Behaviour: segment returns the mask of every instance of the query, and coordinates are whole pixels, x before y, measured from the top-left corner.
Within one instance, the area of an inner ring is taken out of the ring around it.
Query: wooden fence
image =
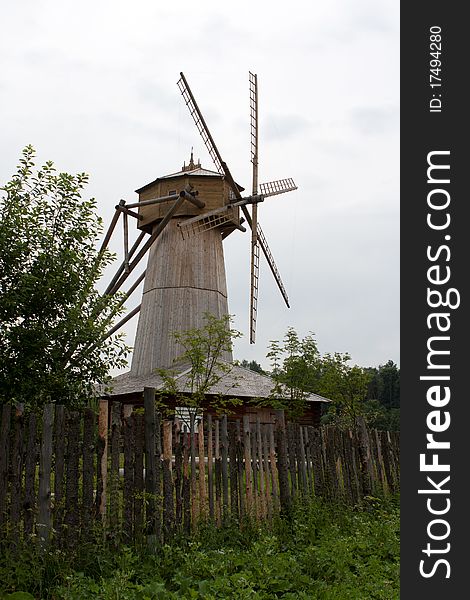
[[[43,545],[51,539],[63,547],[93,534],[97,526],[109,539],[126,543],[158,543],[177,532],[189,533],[202,520],[211,520],[220,525],[247,517],[268,521],[281,511],[287,512],[292,503],[314,495],[355,504],[366,495],[394,493],[399,487],[399,434],[369,430],[362,421],[354,431],[343,431],[333,427],[315,428],[286,423],[282,411],[276,412],[276,422],[272,424],[250,423],[248,415],[236,421],[207,414],[200,420],[191,417],[189,424],[163,419],[155,409],[154,390],[146,388],[143,408],[123,416],[121,403],[101,402],[99,419],[93,410],[69,411],[62,406],[47,405],[40,417],[34,414],[22,415],[7,405],[3,406],[0,427],[0,535],[11,540],[25,539],[34,533]]]

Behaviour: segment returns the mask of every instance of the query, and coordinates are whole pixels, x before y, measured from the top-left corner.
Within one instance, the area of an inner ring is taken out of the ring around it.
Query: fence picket
[[[37,530],[40,542],[44,546],[48,544],[51,527],[51,507],[50,503],[51,489],[52,442],[53,424],[54,419],[53,404],[46,404],[43,411],[42,435],[39,470],[38,510],[38,517]]]

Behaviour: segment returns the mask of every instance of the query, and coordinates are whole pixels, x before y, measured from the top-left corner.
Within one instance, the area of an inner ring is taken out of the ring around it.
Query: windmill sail
[[[257,204],[253,204],[252,209],[251,246],[250,277],[250,344],[255,343],[258,297],[259,271],[259,245],[257,233],[258,224],[257,217]],[[249,77],[250,107],[250,128],[251,150],[252,174],[252,194],[257,196],[258,190],[258,96],[257,75],[250,72]]]

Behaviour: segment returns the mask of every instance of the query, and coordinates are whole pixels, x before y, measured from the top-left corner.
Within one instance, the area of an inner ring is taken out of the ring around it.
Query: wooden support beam
[[[107,247],[108,244],[112,234],[115,228],[120,215],[120,211],[116,209],[116,210],[110,225],[104,239],[100,248],[99,253],[101,255]]]
[[[197,191],[194,195],[184,190],[180,193],[180,195],[199,208],[204,208],[205,206],[205,202],[204,202],[198,198],[197,197]]]
[[[178,194],[173,194],[160,197],[134,203],[128,204],[126,206],[127,209],[132,208],[138,208],[142,207],[161,203],[166,202],[171,200],[175,200],[178,198]]]
[[[139,215],[139,214],[133,211],[129,210],[129,206],[126,205],[125,200],[120,200],[119,204],[115,206],[116,210],[122,213],[135,218],[138,220],[142,220],[143,216]]]
[[[111,292],[125,269],[125,262],[123,262],[118,269],[112,280],[105,291],[103,295],[107,295],[115,292]],[[129,259],[132,258],[144,237],[147,235],[145,232],[141,232],[139,236],[129,252]]]
[[[124,270],[127,274],[129,271],[129,239],[128,220],[128,216],[127,212],[123,212],[123,231],[124,241],[123,239],[124,245]]]
[[[106,335],[100,341],[104,341],[112,335],[119,329],[139,312],[141,308],[141,305],[139,305],[129,313],[117,324],[110,330],[106,333]]]
[[[98,436],[103,448],[100,464],[97,466],[100,473],[102,485],[102,492],[100,502],[98,509],[100,517],[104,521],[106,516],[107,494],[107,472],[108,428],[109,408],[107,399],[100,399],[99,404],[98,429]]]
[[[180,195],[173,205],[168,211],[165,216],[152,233],[150,237],[129,266],[129,272],[122,275],[112,287],[110,285],[105,293],[110,294],[114,294],[122,285],[129,275],[145,255],[154,242],[180,207],[186,198]],[[116,279],[116,277],[112,280]]]

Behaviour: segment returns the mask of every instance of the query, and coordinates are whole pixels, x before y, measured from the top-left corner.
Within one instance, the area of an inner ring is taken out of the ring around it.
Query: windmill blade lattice
[[[251,246],[250,275],[250,344],[256,343],[255,342],[259,281],[259,252],[257,210],[257,204],[253,204],[252,209]],[[258,96],[257,75],[249,72],[250,115],[251,163],[252,161],[252,195],[258,194]]]
[[[292,178],[288,178],[260,184],[260,192],[264,197],[268,197],[296,190],[298,189],[294,182]]]

